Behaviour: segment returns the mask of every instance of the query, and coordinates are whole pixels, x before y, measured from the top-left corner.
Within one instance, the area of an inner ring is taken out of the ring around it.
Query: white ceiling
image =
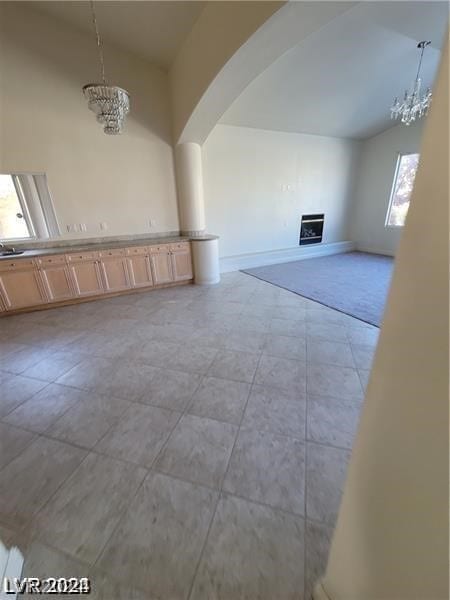
[[[104,40],[133,53],[163,68],[168,69],[204,6],[206,2],[198,1],[165,1],[130,1],[97,1],[95,6],[100,32]],[[94,34],[89,2],[83,1],[35,1],[25,3],[40,11],[62,20],[83,31]]]
[[[393,123],[390,119],[389,108],[395,95],[402,96],[405,88],[410,88],[415,78],[419,56],[417,42],[424,39],[431,40],[432,44],[425,53],[422,71],[423,84],[430,87],[435,77],[448,20],[448,3],[427,1],[362,2],[310,36],[275,62],[251,83],[224,114],[220,123],[265,129],[364,139],[389,128]]]

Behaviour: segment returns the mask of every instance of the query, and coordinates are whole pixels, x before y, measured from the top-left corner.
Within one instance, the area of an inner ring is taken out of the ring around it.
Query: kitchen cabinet
[[[156,285],[170,283],[174,281],[173,277],[172,268],[171,254],[168,246],[150,248],[150,256],[153,279]]]
[[[43,286],[33,260],[17,260],[0,264],[0,290],[3,302],[7,311],[28,307],[41,305],[47,302],[47,298],[44,291]]]
[[[50,254],[46,252],[33,258],[20,257],[0,260],[0,313],[3,317],[7,313],[46,306],[74,303],[87,299],[93,299],[118,294],[139,288],[147,288],[164,286],[191,281],[193,277],[190,244],[184,241],[177,243],[163,243],[145,246],[135,246],[122,248],[102,249],[98,251],[73,251],[62,254]]]
[[[127,265],[127,261],[125,257],[125,250],[110,250],[108,251],[103,251],[99,252],[100,262],[99,261],[103,282],[105,292],[116,292],[131,288]]]
[[[98,254],[94,252],[92,253],[87,253],[68,255],[69,268],[75,291],[76,296],[83,297],[103,294],[103,286],[99,266]]]
[[[131,286],[135,288],[153,286],[153,280],[148,248],[146,247],[127,248],[127,263],[130,281]]]
[[[39,271],[44,289],[49,302],[54,302],[68,300],[75,296],[75,291],[69,269],[67,265],[65,255],[60,256],[55,256],[40,258],[36,261]]]
[[[191,253],[189,244],[185,243],[181,243],[170,246],[172,272],[174,281],[180,281],[189,280],[193,278]]]

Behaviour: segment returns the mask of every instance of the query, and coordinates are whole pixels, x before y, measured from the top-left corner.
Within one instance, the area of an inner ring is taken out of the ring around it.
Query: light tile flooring
[[[186,286],[131,295],[0,319],[0,536],[5,543],[18,543],[26,556],[25,574],[32,576],[90,576],[95,599],[289,600],[310,598],[312,586],[323,570],[333,529],[378,330],[352,318],[242,273],[231,273],[216,287]]]

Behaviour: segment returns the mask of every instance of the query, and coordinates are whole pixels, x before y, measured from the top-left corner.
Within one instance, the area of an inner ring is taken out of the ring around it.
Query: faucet
[[[5,243],[0,242],[0,250],[2,254],[15,253],[16,251],[16,249],[14,247],[3,244]]]

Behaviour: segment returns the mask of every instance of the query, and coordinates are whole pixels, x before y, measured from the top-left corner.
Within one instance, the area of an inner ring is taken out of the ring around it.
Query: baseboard
[[[363,244],[356,243],[354,248],[358,251],[363,252],[374,254],[378,254],[393,257],[395,256],[395,254],[386,250],[386,249],[367,246]]]
[[[245,254],[220,258],[220,271],[225,272],[236,271],[256,267],[288,262],[310,258],[342,253],[349,252],[355,249],[355,244],[350,241],[339,242],[324,244],[311,245],[259,253]]]

